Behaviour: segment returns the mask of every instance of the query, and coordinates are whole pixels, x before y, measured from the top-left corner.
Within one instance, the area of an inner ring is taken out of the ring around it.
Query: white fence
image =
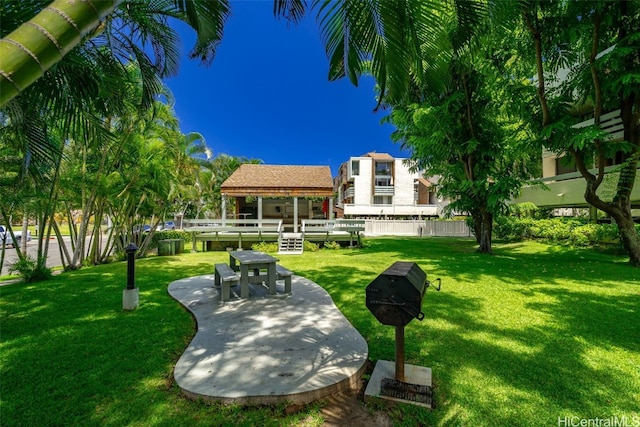
[[[465,221],[443,221],[421,220],[379,220],[367,219],[365,222],[365,227],[364,236],[421,236],[425,237],[430,236],[468,237],[472,236],[471,232]]]

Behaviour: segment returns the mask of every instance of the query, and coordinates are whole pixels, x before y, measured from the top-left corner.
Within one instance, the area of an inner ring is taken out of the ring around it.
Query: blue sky
[[[387,111],[372,112],[376,104],[373,79],[365,78],[356,88],[346,79],[328,82],[328,61],[320,41],[319,31],[314,16],[309,16],[297,27],[272,17],[272,0],[257,1],[233,1],[232,15],[227,22],[223,39],[212,64],[208,67],[186,57],[193,43],[193,34],[183,30],[183,57],[178,76],[165,80],[176,99],[175,109],[180,119],[182,133],[201,132],[215,155],[222,153],[260,159],[266,164],[329,165],[334,175],[342,162],[370,151],[386,152],[396,157],[407,157],[408,153],[400,150],[400,146],[391,141],[392,125],[379,123]]]

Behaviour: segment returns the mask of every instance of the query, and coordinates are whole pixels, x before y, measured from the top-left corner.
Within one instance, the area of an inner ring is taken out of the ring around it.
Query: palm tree
[[[346,0],[337,2],[330,0],[312,0],[310,7],[305,0],[274,0],[274,14],[295,22],[301,19],[308,10],[315,10],[329,61],[329,79],[335,79],[347,76],[355,85],[364,71],[373,75],[381,88],[381,98],[402,99],[412,80],[442,82],[442,71],[449,58],[442,56],[443,17],[453,15],[461,28],[472,29],[486,17],[485,0],[459,0],[449,3],[438,0],[406,0],[401,2],[392,0]],[[85,38],[100,32],[102,26],[115,11],[133,7],[138,3],[124,3],[120,0],[93,2],[71,2],[56,0],[44,9],[44,2],[28,2],[39,4],[41,11],[25,24],[15,27],[29,14],[16,12],[25,2],[18,4],[6,2],[4,13],[17,18],[3,23],[3,27],[15,30],[0,41],[0,108],[24,90]],[[169,9],[174,16],[182,19],[196,30],[199,39],[190,55],[206,61],[212,60],[222,36],[224,25],[230,13],[229,0],[207,1],[154,1],[159,10]]]
[[[214,1],[195,0],[187,1],[158,0],[150,4],[146,2],[125,3],[121,0],[71,2],[64,0],[56,0],[52,2],[35,0],[31,1],[2,2],[2,21],[0,27],[3,37],[0,41],[0,107],[6,106],[7,102],[22,92],[76,47],[87,40],[101,34],[105,25],[126,15],[126,20],[117,23],[133,24],[128,28],[135,30],[129,34],[136,34],[137,22],[129,20],[137,15],[128,12],[146,8],[153,11],[155,17],[171,17],[183,20],[197,32],[197,41],[190,55],[207,61],[212,59],[217,45],[221,39],[223,26],[229,14],[229,8],[226,0]],[[159,41],[166,35],[166,28],[158,27],[155,35]],[[112,42],[131,44],[124,32],[122,37],[115,37]],[[167,69],[162,71],[172,72],[176,70]],[[134,53],[138,56],[143,50]]]

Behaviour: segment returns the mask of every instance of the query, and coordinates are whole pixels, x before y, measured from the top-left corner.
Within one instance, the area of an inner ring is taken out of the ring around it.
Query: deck
[[[184,231],[193,233],[192,243],[194,251],[198,244],[202,245],[202,250],[223,250],[229,247],[249,249],[252,244],[260,242],[280,242],[285,229],[281,220],[265,219],[261,220],[255,219],[187,219],[184,223]],[[335,220],[302,220],[301,230],[304,240],[320,244],[331,241],[351,245],[359,243],[360,233],[364,232],[364,220],[353,220],[337,219]]]

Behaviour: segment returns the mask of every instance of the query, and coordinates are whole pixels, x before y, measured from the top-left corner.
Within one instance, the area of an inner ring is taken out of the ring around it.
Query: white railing
[[[378,220],[366,219],[364,222],[364,232],[365,236],[420,236],[424,237],[428,236],[471,237],[471,232],[465,221],[441,221],[419,220]]]
[[[302,220],[302,225],[301,229],[302,233],[325,232],[360,232],[365,231],[365,220],[353,219],[339,219],[331,220],[324,219],[320,220]]]
[[[188,232],[266,232],[264,231],[281,233],[282,228],[282,220],[274,219],[226,219],[187,219],[183,220],[183,229]]]
[[[393,195],[394,193],[394,186],[375,186],[374,189],[374,195]]]
[[[621,139],[624,135],[624,129],[621,117],[620,116],[620,109],[604,114],[602,114],[600,118],[600,128],[608,133],[610,140]],[[576,128],[580,128],[590,126],[594,124],[594,119],[592,118],[579,123],[578,123],[572,127]]]
[[[421,217],[432,216],[439,216],[439,210],[437,205],[420,205],[416,204],[406,205],[376,205],[354,204],[344,204],[344,216],[348,215],[353,217],[364,216],[394,216],[396,215]]]
[[[348,187],[345,192],[345,197],[348,198],[353,198],[355,193],[354,187]]]

